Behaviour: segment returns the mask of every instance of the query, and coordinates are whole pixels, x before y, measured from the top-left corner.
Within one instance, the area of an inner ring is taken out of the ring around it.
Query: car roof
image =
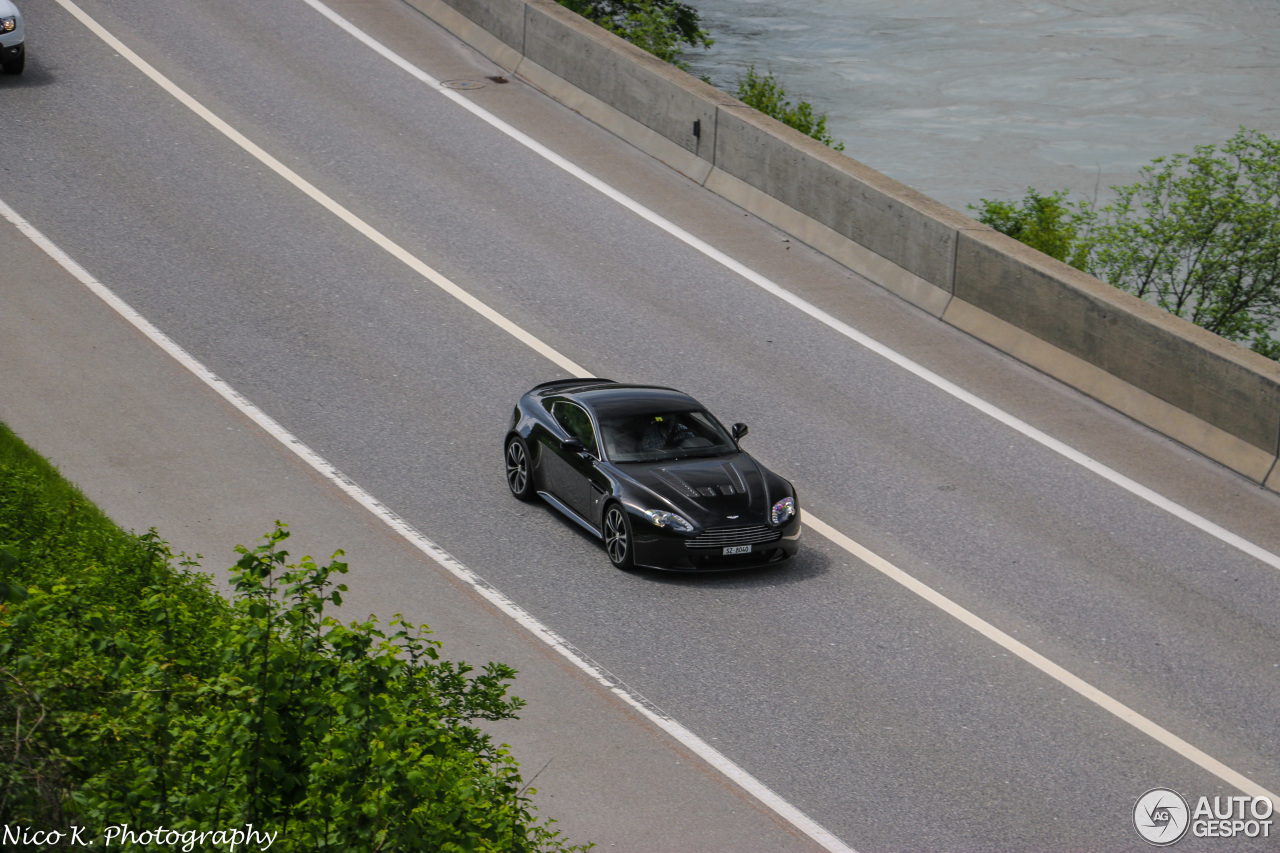
[[[581,401],[601,415],[618,416],[654,412],[702,409],[702,405],[692,397],[679,391],[664,387],[616,383],[579,389],[571,392],[571,396]]]
[[[600,414],[608,416],[621,416],[651,412],[678,411],[704,408],[695,398],[669,387],[615,382],[611,380],[591,378],[552,381],[542,384],[529,391],[531,396],[543,398],[550,396],[566,397],[577,401]]]

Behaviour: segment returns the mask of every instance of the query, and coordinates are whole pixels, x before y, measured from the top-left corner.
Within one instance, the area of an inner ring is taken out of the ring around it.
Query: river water
[[[844,153],[960,211],[982,198],[1020,198],[1028,187],[1049,191],[1064,188],[1106,200],[1109,186],[1136,181],[1139,169],[1157,156],[1190,151],[1196,144],[1222,143],[1244,125],[1280,139],[1280,0],[850,0],[691,0],[717,44],[685,55],[692,72],[731,92],[749,64],[774,73],[793,100],[804,99],[829,116],[828,131],[847,146]]]

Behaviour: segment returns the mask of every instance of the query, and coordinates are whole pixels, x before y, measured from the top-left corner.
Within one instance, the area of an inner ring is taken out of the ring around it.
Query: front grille
[[[782,530],[762,525],[715,528],[706,530],[685,543],[689,550],[716,550],[729,546],[751,545],[778,541],[782,535]]]

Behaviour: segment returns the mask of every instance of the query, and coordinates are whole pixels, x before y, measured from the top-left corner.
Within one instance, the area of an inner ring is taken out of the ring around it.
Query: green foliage
[[[1280,358],[1280,344],[1272,336],[1280,323],[1280,143],[1259,132],[1242,129],[1218,150],[1214,145],[1196,146],[1194,154],[1159,158],[1142,170],[1142,178],[1133,185],[1114,188],[1118,199],[1095,213],[1090,271],[1109,282],[1231,340],[1239,341],[1272,358]]]
[[[53,506],[75,506],[76,524],[85,524],[96,526],[105,531],[118,531],[114,524],[86,499],[78,489],[61,477],[56,468],[29,447],[4,424],[0,422],[0,466],[23,471],[37,479],[42,500]],[[24,520],[28,523],[38,523],[41,519],[29,516]]]
[[[558,0],[566,7],[665,61],[687,70],[687,65],[682,59],[685,47],[709,47],[714,43],[708,33],[701,28],[701,20],[695,8],[677,0]]]
[[[213,618],[226,604],[208,589],[207,578],[168,568],[171,555],[153,532],[140,537],[122,532],[47,463],[0,424],[0,751],[8,760],[0,765],[0,824],[23,815],[51,826],[60,824],[71,793],[83,772],[78,756],[83,747],[67,735],[56,714],[62,712],[105,719],[105,710],[92,687],[98,662],[92,649],[118,640],[126,643],[152,629],[148,615],[134,607],[139,598],[160,587],[183,602],[192,617],[171,632],[186,645],[192,669],[209,672],[213,659],[210,633]],[[48,600],[60,601],[66,618],[55,622],[41,618]],[[90,650],[82,656],[65,651],[70,639]]]
[[[231,578],[235,600],[227,603],[186,560],[175,569],[172,554],[153,532],[137,538],[101,524],[102,517],[81,498],[64,503],[65,483],[51,489],[47,471],[3,463],[0,473],[0,583],[0,687],[0,822],[101,827],[124,824],[196,833],[249,823],[275,835],[273,851],[557,851],[570,849],[534,813],[513,759],[472,723],[513,718],[523,703],[506,695],[514,670],[492,662],[477,672],[464,663],[441,660],[438,643],[399,617],[384,628],[372,619],[344,624],[327,614],[347,588],[333,581],[348,568],[338,557],[323,567],[308,557],[292,564],[282,546],[289,534],[281,524],[253,550],[242,548]]]
[[[1212,145],[1196,146],[1194,153],[1158,158],[1141,170],[1141,178],[1132,185],[1112,187],[1117,200],[1100,208],[1086,201],[1068,205],[1065,191],[1044,196],[1031,189],[1020,205],[982,200],[980,219],[987,224],[1224,337],[1241,343],[1267,357],[1280,361],[1280,261],[1280,143],[1257,131],[1242,129],[1220,148]]]
[[[171,556],[153,533],[139,537],[121,531],[73,485],[64,480],[53,466],[31,450],[5,426],[0,423],[0,608],[5,601],[25,597],[27,587],[40,586],[46,589],[73,581],[91,595],[95,605],[114,609],[123,624],[135,626],[141,618],[131,608],[141,593],[162,580],[178,582],[166,563]],[[218,597],[205,589],[208,579],[183,573],[180,583],[196,588],[190,595],[215,607]]]
[[[1019,205],[1005,201],[982,199],[980,208],[969,207],[979,211],[979,221],[1048,255],[1084,270],[1090,244],[1080,233],[1081,222],[1078,212],[1066,202],[1067,192],[1061,191],[1045,196],[1030,187]]]
[[[753,64],[739,81],[736,95],[744,103],[823,143],[838,151],[845,150],[842,142],[836,143],[826,129],[827,115],[815,114],[812,105],[802,100],[793,108],[786,92],[772,73],[760,77]]]

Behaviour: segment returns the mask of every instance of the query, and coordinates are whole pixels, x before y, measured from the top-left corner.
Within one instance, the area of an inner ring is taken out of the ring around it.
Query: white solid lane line
[[[4,202],[0,198],[0,216],[4,217],[78,280],[157,345],[265,431],[432,560],[477,591],[481,596],[675,739],[831,853],[856,853],[839,839],[693,733],[577,649],[372,496],[202,364],[99,281]],[[70,0],[57,0],[67,6]]]
[[[1101,691],[943,595],[903,571],[868,549],[806,512],[802,515],[806,524],[860,560],[1017,656],[1070,689],[1179,754],[1251,796],[1267,796],[1273,804],[1280,802],[1276,795]]]
[[[660,709],[621,682],[386,507],[224,382],[140,315],[0,200],[0,213],[105,302],[248,417],[451,574],[464,581],[499,609],[608,689],[778,815],[831,853],[856,853],[845,843]],[[232,141],[367,238],[428,280],[573,376],[592,375],[576,363],[480,301],[327,196],[231,127],[149,64],[69,0],[57,0],[68,12],[150,79]]]
[[[488,599],[585,670],[594,673],[616,693],[778,813],[830,850],[849,850],[842,842],[644,699],[622,689],[563,640],[382,505],[191,358],[135,312],[95,281],[95,291],[128,319],[171,352],[183,354],[179,360],[302,457],[451,572],[476,587]],[[806,512],[806,523],[852,555],[979,632],[1100,707],[1242,791],[1276,801],[1280,798],[1055,664]],[[457,286],[297,175],[227,124],[153,68],[69,0],[57,2],[138,69],[232,141],[392,255],[572,375],[591,376],[589,372]],[[93,279],[42,236],[40,245],[86,284]],[[797,307],[808,305],[762,277],[751,273]],[[915,364],[867,338],[876,347],[908,365]],[[9,221],[23,222],[7,205],[2,210]],[[707,247],[725,260],[750,273],[745,267]],[[24,221],[21,226],[29,234],[39,234]],[[362,33],[358,36],[369,45],[378,44]],[[314,7],[321,8],[316,0],[303,0]],[[629,208],[645,210],[628,199]],[[478,111],[474,105],[461,101],[469,110]],[[650,212],[651,221],[666,222]],[[586,175],[566,162],[564,167]],[[341,21],[330,9],[326,16]],[[606,186],[587,176],[592,185]],[[916,365],[921,374],[935,375]],[[360,33],[344,21],[346,30]],[[560,160],[552,151],[543,155]],[[507,127],[494,117],[495,126]],[[830,317],[829,325],[842,323]],[[864,336],[845,326],[853,335]]]
[[[1280,569],[1280,557],[1165,497],[960,387],[834,317],[698,238],[552,151],[548,148],[466,98],[460,92],[439,86],[440,82],[386,47],[317,0],[303,0],[339,27],[406,72],[550,162],[679,240],[842,335],[952,396],[1131,493],[1273,568]]]

